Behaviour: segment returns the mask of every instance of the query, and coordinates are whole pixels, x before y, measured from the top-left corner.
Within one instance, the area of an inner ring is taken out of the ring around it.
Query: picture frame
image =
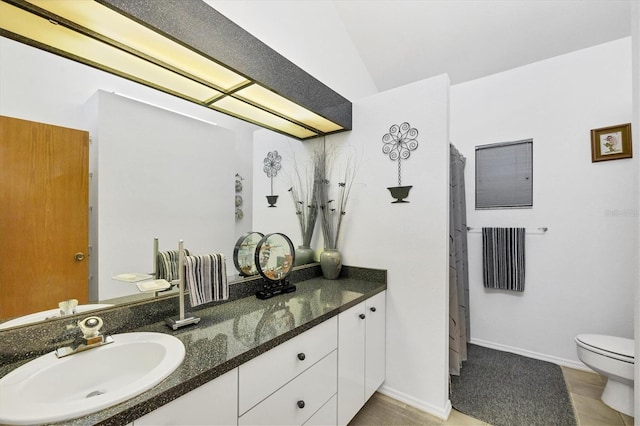
[[[631,123],[617,125],[591,130],[591,140],[592,162],[595,162],[628,158],[632,158]]]

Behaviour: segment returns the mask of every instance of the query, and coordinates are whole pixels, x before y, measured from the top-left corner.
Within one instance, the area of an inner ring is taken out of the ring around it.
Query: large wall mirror
[[[135,283],[113,280],[116,275],[153,272],[153,238],[158,237],[160,251],[176,250],[180,238],[193,253],[224,253],[230,266],[236,236],[245,231],[236,221],[234,211],[235,175],[240,170],[237,158],[240,145],[249,164],[253,156],[246,156],[254,128],[230,117],[202,119],[203,115],[215,113],[143,86],[5,38],[0,37],[3,71],[0,75],[0,115],[87,131],[91,133],[90,154],[90,247],[84,261],[91,263],[88,304],[123,304],[157,297],[156,292],[140,293]],[[57,295],[50,298],[47,307],[55,311],[61,301]],[[43,292],[34,281],[21,283],[21,287]],[[250,230],[251,216],[246,213],[243,221]],[[0,324],[16,317],[0,315]],[[132,97],[116,95],[116,90]],[[131,98],[144,99],[146,104]],[[25,312],[22,316],[36,312]]]
[[[256,127],[132,82],[8,39],[0,37],[3,71],[0,75],[0,115],[87,131],[91,133],[90,156],[90,248],[87,260],[91,265],[88,304],[125,304],[164,296],[171,293],[139,292],[135,283],[113,280],[113,276],[154,272],[153,243],[157,236],[160,251],[176,250],[179,239],[184,240],[186,248],[197,254],[224,253],[231,272],[234,244],[239,236],[252,229],[251,206],[247,206],[245,217],[239,226],[234,213],[234,176],[239,171],[251,181],[253,132]],[[57,310],[60,297],[52,297],[47,308]],[[22,283],[38,292],[37,282]],[[242,282],[242,276],[230,277],[230,282]],[[245,201],[252,200],[247,184]],[[0,315],[0,324],[12,318]]]
[[[76,263],[54,262],[61,268],[73,268],[89,261],[88,297],[86,289],[77,290],[87,276],[86,271],[69,279],[55,281],[36,298],[29,298],[26,291],[12,292],[5,291],[3,295],[8,307],[19,309],[4,309],[3,321],[20,315],[16,322],[7,321],[1,328],[36,321],[59,316],[58,304],[67,300],[77,298],[79,305],[70,309],[67,314],[150,298],[164,294],[140,291],[140,279],[124,279],[120,277],[141,277],[155,272],[154,240],[158,240],[157,249],[163,251],[176,250],[178,241],[182,239],[193,254],[224,253],[227,259],[231,259],[235,236],[233,207],[235,170],[232,162],[222,153],[234,143],[232,131],[114,94],[98,90],[83,107],[91,137],[88,156],[77,160],[89,163],[89,203],[74,207],[70,202],[58,207],[65,212],[52,218],[58,223],[68,223],[72,230],[56,236],[55,245],[59,251],[71,249],[62,240],[72,237],[74,226],[86,226],[87,221],[76,221],[74,211],[88,211],[89,247],[78,244],[77,253],[89,252],[88,256],[77,256]],[[60,160],[48,151],[35,149],[23,152],[21,159],[39,169],[50,163],[52,170]],[[29,246],[29,252],[36,253],[51,243],[48,239],[49,231],[28,233],[32,238],[16,240],[18,244],[36,243]],[[39,276],[27,275],[32,283],[49,282],[56,272],[46,267]],[[15,262],[24,262],[20,270],[27,271],[36,258],[16,255]],[[54,149],[68,143],[64,133],[46,144]],[[40,124],[44,138],[53,126]],[[33,123],[17,119],[17,125],[28,125]],[[17,280],[2,285],[21,286]],[[20,216],[30,216],[30,212],[14,212]],[[31,163],[33,156],[42,157],[41,161]],[[45,202],[45,211],[56,201]],[[86,191],[86,187],[70,191],[80,193]],[[19,246],[12,252],[21,253]]]

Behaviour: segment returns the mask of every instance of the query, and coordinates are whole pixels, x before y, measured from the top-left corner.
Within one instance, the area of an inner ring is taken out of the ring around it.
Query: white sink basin
[[[25,364],[0,379],[0,423],[20,425],[46,423],[72,419],[101,410],[131,398],[151,388],[162,381],[181,364],[185,354],[185,348],[180,340],[168,334],[140,332],[113,335],[113,343],[58,359],[53,351]]]
[[[43,321],[50,318],[60,317],[60,309],[52,309],[23,316],[4,322],[0,326],[0,330],[2,330],[11,327]],[[76,308],[76,313],[82,313],[93,310],[105,308],[113,306],[112,304],[87,304],[85,305],[78,305]]]

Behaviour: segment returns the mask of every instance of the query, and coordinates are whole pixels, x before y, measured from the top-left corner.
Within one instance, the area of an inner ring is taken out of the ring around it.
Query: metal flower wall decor
[[[271,195],[266,196],[270,207],[276,207],[275,205],[277,201],[278,195],[273,195],[273,178],[276,177],[278,172],[281,168],[281,162],[282,158],[277,151],[269,151],[263,162],[264,164],[263,170],[270,179],[271,181]]]
[[[398,165],[398,186],[386,188],[391,192],[392,197],[397,200],[391,203],[408,203],[404,199],[407,197],[412,186],[402,186],[401,177],[401,164],[402,160],[407,160],[410,156],[411,152],[417,149],[418,145],[417,137],[418,135],[418,130],[414,128],[406,121],[399,125],[395,124],[390,127],[389,132],[382,136],[383,145],[382,150],[383,154],[388,155],[392,161],[397,161]]]

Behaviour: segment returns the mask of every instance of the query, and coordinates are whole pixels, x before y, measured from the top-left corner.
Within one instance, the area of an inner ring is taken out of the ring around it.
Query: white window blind
[[[533,188],[532,159],[533,139],[477,146],[476,147],[476,209],[525,208],[531,208],[533,204]]]

